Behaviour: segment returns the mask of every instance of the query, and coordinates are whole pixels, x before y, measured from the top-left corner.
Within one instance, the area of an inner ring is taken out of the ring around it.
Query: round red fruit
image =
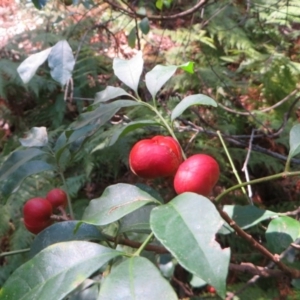
[[[27,229],[31,232],[35,234],[39,233],[41,231],[47,227],[52,224],[51,216],[53,211],[53,209],[51,203],[47,200],[43,198],[37,197],[38,198],[33,198],[27,201],[23,207],[24,224]]]
[[[132,171],[134,173],[138,176],[145,178],[151,178],[171,176],[174,175],[179,166],[183,160],[180,146],[176,140],[171,137],[167,136],[156,136],[151,139],[147,139],[141,140],[135,144],[131,150],[129,157],[129,164]]]
[[[61,207],[65,208],[67,204],[67,194],[62,190],[58,188],[55,188],[48,192],[46,198],[52,205],[54,210],[56,208]]]
[[[197,154],[190,157],[181,164],[178,169],[175,176],[174,181],[174,185],[175,191],[179,194],[186,192],[193,192],[204,196],[208,196],[214,186],[217,182],[219,178],[220,173],[219,166],[215,159],[208,155],[204,154]]]

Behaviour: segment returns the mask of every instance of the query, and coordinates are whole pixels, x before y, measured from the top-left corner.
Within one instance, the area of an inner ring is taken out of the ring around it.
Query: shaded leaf
[[[242,206],[238,205],[224,205],[223,209],[229,216],[233,220],[237,223],[237,225],[243,229],[249,228],[265,220],[278,216],[278,213],[266,210],[260,209],[255,206],[251,205]],[[233,230],[226,222],[219,231],[220,234],[227,234],[233,232]]]
[[[105,102],[112,99],[122,96],[126,96],[133,97],[123,89],[118,87],[108,86],[103,91],[96,93],[94,103],[95,104],[102,102]]]
[[[133,27],[130,32],[127,38],[128,42],[128,44],[131,48],[135,48],[136,42],[136,36],[137,32],[136,31],[136,27]]]
[[[23,147],[42,147],[48,144],[48,138],[47,131],[46,127],[33,127],[27,134],[25,138],[20,138],[19,140]]]
[[[113,258],[123,254],[117,251],[94,243],[83,241],[73,241],[69,242],[58,243],[50,246],[39,253],[33,258],[17,269],[10,277],[4,285],[0,292],[0,300],[12,299],[25,300],[39,299],[58,300],[62,299],[88,277]]]
[[[51,70],[51,74],[52,78],[58,82],[63,86],[68,82],[72,75],[75,63],[75,59],[73,55],[72,50],[67,41],[63,40],[62,40],[53,46],[48,58],[48,64]]]
[[[22,80],[24,84],[27,84],[32,78],[35,74],[39,66],[41,66],[47,59],[52,49],[53,48],[49,48],[47,49],[42,51],[31,55],[21,63],[17,69],[17,71]]]
[[[149,19],[146,17],[144,18],[140,21],[139,26],[143,34],[147,35],[149,33],[150,29]]]
[[[119,184],[112,185],[106,188],[101,197],[91,200],[83,215],[82,221],[88,223],[96,225],[106,225],[118,220],[124,216],[130,213],[147,204],[154,203],[160,204],[160,202],[147,193],[135,186],[128,184],[119,183]]]
[[[201,94],[197,94],[195,95],[191,95],[184,98],[173,110],[171,115],[171,119],[172,121],[174,120],[178,117],[189,107],[195,105],[210,105],[216,107],[217,105],[217,103],[211,98],[205,95]]]
[[[141,74],[142,74],[143,66],[144,61],[143,60],[141,51],[139,51],[134,57],[129,60],[119,59],[121,58],[115,58],[113,61],[113,67],[114,73],[119,79],[120,80],[133,90],[137,95],[137,90]]]
[[[5,179],[20,168],[21,166],[30,160],[39,156],[47,154],[47,153],[39,149],[35,148],[33,149],[18,150],[13,152],[2,165],[0,169],[0,180],[4,180]]]
[[[94,110],[90,112],[83,113],[79,116],[78,120],[71,124],[70,127],[72,129],[78,129],[92,123],[93,124],[97,124],[98,126],[99,127],[103,125],[113,117],[117,112],[120,108],[141,105],[137,102],[132,100],[117,100],[110,103],[102,103],[99,107]]]
[[[215,235],[224,222],[210,200],[200,195],[193,193],[183,193],[172,200],[167,204],[154,208],[151,213],[150,222],[151,227],[156,237],[172,254],[185,269],[199,277],[211,285],[214,286],[220,296],[224,298],[226,290],[226,281],[230,257],[230,249],[221,249],[220,245],[215,241]]]
[[[163,299],[174,300],[178,299],[173,289],[166,279],[161,274],[157,268],[147,259],[142,257],[131,257],[112,269],[111,273],[106,277],[100,289],[98,300],[124,300],[141,299],[154,300]],[[116,293],[112,293],[112,291],[117,291]]]
[[[290,137],[289,141],[290,145],[289,157],[293,157],[300,153],[300,124],[298,124],[293,126],[290,132]]]
[[[31,246],[30,251],[30,257],[34,256],[45,248],[51,245],[56,243],[69,241],[80,240],[105,240],[105,237],[101,233],[95,226],[88,224],[83,223],[77,228],[79,221],[66,221],[62,222],[56,223],[49,227],[48,227],[36,236]]]
[[[114,133],[111,139],[110,138],[109,146],[110,146],[117,142],[120,138],[125,136],[129,133],[139,128],[146,127],[144,126],[162,125],[157,122],[152,120],[141,120],[139,121],[134,121],[129,123],[114,131]]]
[[[50,171],[55,170],[55,167],[41,160],[32,160],[23,164],[9,177],[7,181],[4,185],[2,189],[3,194],[8,196],[9,195],[17,190],[25,179],[29,176],[40,173],[46,171]]]
[[[293,242],[300,236],[300,226],[299,221],[287,216],[283,216],[278,218],[273,219],[269,224],[265,234],[267,242],[268,248],[274,253],[280,253],[283,251]]]

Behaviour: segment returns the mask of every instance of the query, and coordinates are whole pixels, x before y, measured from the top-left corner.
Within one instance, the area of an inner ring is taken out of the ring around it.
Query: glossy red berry
[[[135,144],[131,150],[129,157],[129,164],[132,171],[134,173],[138,176],[145,178],[151,178],[171,176],[175,174],[175,173],[182,161],[182,155],[180,146],[176,140],[171,137],[167,136],[156,136],[151,139],[145,139],[141,140]]]
[[[54,209],[59,207],[60,206],[64,208],[67,206],[67,194],[62,190],[58,188],[55,188],[48,192],[46,199],[52,204],[53,208]]]
[[[219,178],[220,173],[219,166],[215,159],[208,155],[204,154],[197,154],[190,157],[181,164],[178,169],[175,176],[174,181],[174,185],[175,191],[179,194],[186,192],[192,192],[206,196],[208,196],[217,182]]]
[[[47,200],[43,198],[37,197],[38,198],[33,198],[27,201],[23,207],[23,211],[24,223],[25,227],[31,232],[35,234],[39,233],[41,231],[53,223],[51,219],[51,217],[53,210],[51,203]]]

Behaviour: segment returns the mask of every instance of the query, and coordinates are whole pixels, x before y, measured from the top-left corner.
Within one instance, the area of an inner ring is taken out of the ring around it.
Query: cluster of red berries
[[[52,216],[54,211],[60,208],[65,208],[67,204],[67,196],[65,192],[59,188],[55,188],[48,192],[45,198],[40,197],[36,197],[31,199],[27,201],[23,207],[24,224],[28,231],[33,232],[31,233],[37,234],[52,224],[53,220]]]
[[[174,188],[177,194],[180,194],[186,192],[192,192],[206,196],[208,196],[217,182],[220,174],[219,166],[215,159],[208,155],[204,154],[197,154],[190,157],[183,161],[181,149],[177,141],[171,137],[167,136],[156,136],[151,139],[143,139],[136,143],[131,150],[129,157],[129,164],[132,171],[138,176],[145,178],[151,178],[172,176],[175,175],[174,180]]]

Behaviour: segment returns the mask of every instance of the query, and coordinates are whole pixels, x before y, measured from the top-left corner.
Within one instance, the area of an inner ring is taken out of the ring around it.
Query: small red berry
[[[219,166],[215,159],[208,155],[204,154],[197,154],[190,157],[181,164],[178,169],[175,176],[174,181],[174,185],[175,191],[179,194],[186,192],[192,192],[206,196],[208,196],[214,186],[217,182],[220,174]]]
[[[216,292],[216,289],[212,286],[211,285],[207,285],[206,288],[207,292],[213,294],[217,293]]]
[[[131,150],[129,157],[129,164],[132,171],[134,173],[138,176],[145,178],[165,177],[174,175],[182,161],[182,155],[180,146],[176,140],[171,137],[167,136],[156,136],[151,139],[145,139],[141,140],[135,144]]]
[[[29,200],[24,204],[23,208],[24,224],[27,229],[31,232],[35,234],[39,233],[41,231],[53,223],[51,217],[53,210],[52,206],[50,202],[43,198],[37,197],[38,198],[33,198]]]
[[[62,190],[58,188],[55,188],[48,192],[46,198],[52,205],[54,210],[56,208],[61,207],[65,208],[67,204],[67,194]]]

